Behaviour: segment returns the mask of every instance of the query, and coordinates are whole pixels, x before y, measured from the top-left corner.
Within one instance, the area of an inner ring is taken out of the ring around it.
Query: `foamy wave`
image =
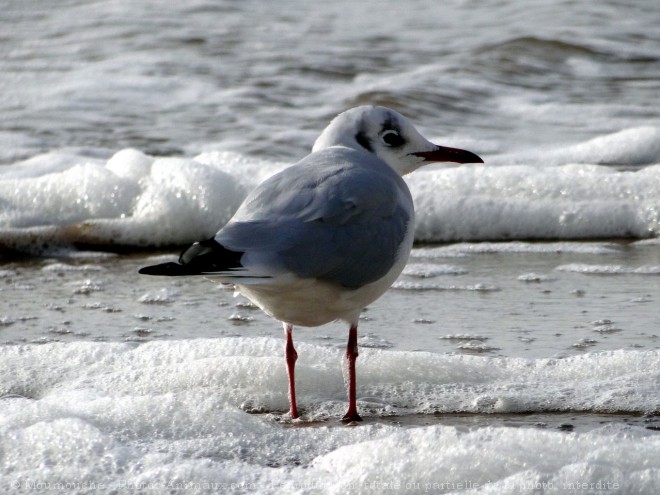
[[[62,152],[47,153],[0,169],[0,250],[39,251],[58,246],[76,245],[158,247],[185,244],[211,236],[225,224],[251,188],[287,165],[253,159],[230,152],[207,152],[195,158],[156,158],[128,148],[105,160]],[[644,238],[657,236],[660,231],[660,164],[633,171],[622,171],[595,165],[540,166],[528,165],[433,167],[407,176],[417,209],[416,240],[434,242],[527,239]],[[651,157],[656,153],[643,132],[621,134],[603,142],[617,149],[625,142],[640,145]],[[569,148],[566,156],[583,156]],[[584,148],[599,148],[585,142]]]
[[[572,163],[634,166],[660,163],[660,128],[648,126],[624,129],[618,132],[596,137],[581,143],[560,148],[549,149],[545,148],[533,151],[527,151],[495,158],[495,162],[501,164],[518,164],[541,163],[545,165],[559,165]]]
[[[660,231],[660,164],[635,171],[617,171],[611,168],[592,165],[568,165],[557,167],[520,166],[473,166],[444,170],[420,171],[407,179],[415,200],[417,216],[416,235],[417,240],[431,241],[541,239],[575,239],[628,237],[639,238],[656,236]]]

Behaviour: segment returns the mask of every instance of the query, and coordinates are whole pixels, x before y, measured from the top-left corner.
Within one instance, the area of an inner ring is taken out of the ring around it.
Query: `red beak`
[[[413,155],[421,157],[426,161],[433,162],[451,162],[463,164],[468,163],[484,163],[484,161],[477,155],[469,151],[460,149],[440,146],[437,146],[435,150],[413,153]]]

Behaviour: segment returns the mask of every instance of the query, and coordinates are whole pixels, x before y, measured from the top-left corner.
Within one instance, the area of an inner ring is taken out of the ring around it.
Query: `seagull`
[[[430,162],[484,163],[480,157],[469,151],[436,145],[425,139],[405,117],[390,108],[366,105],[350,109],[335,117],[316,140],[311,153],[300,161],[265,180],[252,191],[226,225],[212,238],[194,243],[182,253],[178,261],[143,267],[138,273],[165,276],[202,276],[230,285],[269,315],[283,324],[286,342],[285,353],[288,377],[289,414],[292,419],[300,418],[296,400],[294,371],[297,355],[293,340],[293,326],[315,327],[337,320],[347,322],[349,329],[345,358],[348,370],[348,408],[343,422],[361,421],[356,402],[356,360],[358,356],[357,329],[360,312],[381,296],[399,276],[407,262],[414,241],[414,207],[411,194],[402,176]]]

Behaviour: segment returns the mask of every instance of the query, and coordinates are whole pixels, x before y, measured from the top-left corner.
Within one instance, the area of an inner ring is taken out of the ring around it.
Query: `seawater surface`
[[[4,493],[456,493],[503,494],[574,493],[642,494],[660,492],[660,243],[660,9],[655,1],[412,1],[263,2],[122,0],[34,2],[7,1],[0,13],[0,486]],[[390,291],[363,312],[359,330],[358,403],[365,423],[347,426],[338,421],[347,407],[342,360],[347,332],[344,324],[293,330],[299,355],[297,377],[302,421],[288,421],[282,328],[231,290],[202,279],[164,279],[137,276],[140,266],[175,258],[182,245],[214,234],[258,182],[306,155],[328,121],[343,109],[362,104],[385,104],[408,116],[424,135],[440,144],[466,148],[485,158],[485,166],[429,167],[407,177],[417,208],[416,246],[403,274]]]

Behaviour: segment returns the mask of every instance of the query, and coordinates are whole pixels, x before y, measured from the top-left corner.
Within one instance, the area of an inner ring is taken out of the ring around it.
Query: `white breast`
[[[384,277],[356,289],[348,288],[316,279],[306,279],[293,276],[279,277],[268,284],[250,285],[235,285],[238,291],[275,319],[294,325],[309,327],[319,326],[335,320],[342,320],[355,325],[362,309],[380,297],[396,280],[406,265],[414,239],[414,212],[412,212],[404,240],[401,245],[394,265]]]

